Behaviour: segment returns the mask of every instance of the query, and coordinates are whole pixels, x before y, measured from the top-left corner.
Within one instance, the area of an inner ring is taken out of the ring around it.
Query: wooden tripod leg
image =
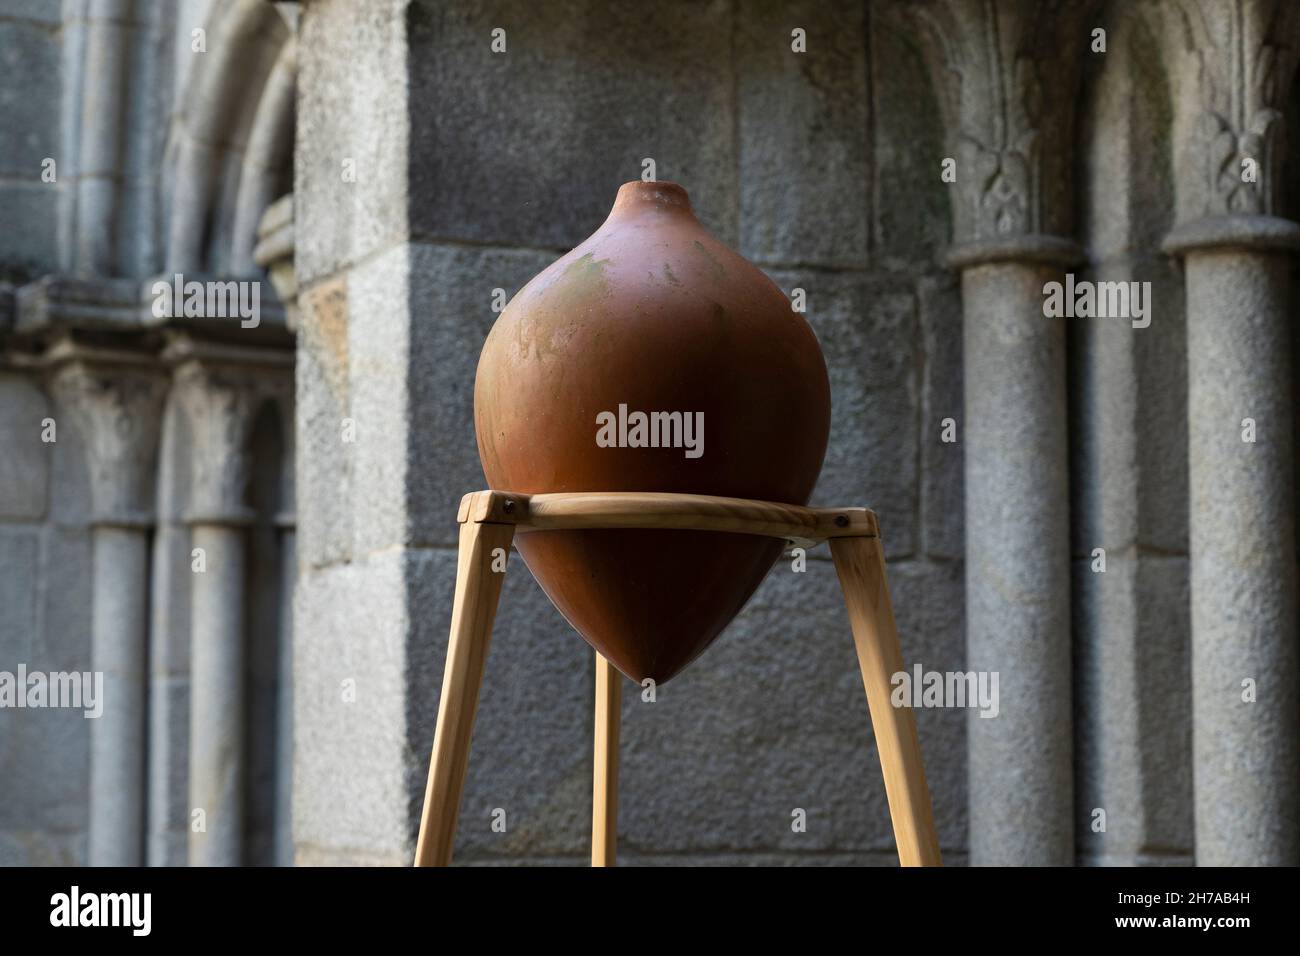
[[[460,528],[458,566],[451,626],[432,754],[415,858],[415,866],[445,866],[450,863],[484,664],[515,525],[465,521]],[[493,571],[494,560],[502,570]]]
[[[891,706],[891,675],[905,670],[886,578],[883,548],[879,537],[846,537],[830,539],[831,552],[846,602],[879,753],[900,862],[904,866],[936,866],[942,864],[912,708]]]
[[[621,705],[621,673],[601,655],[596,652],[594,764],[591,866],[596,867],[614,866],[616,862],[618,769]]]

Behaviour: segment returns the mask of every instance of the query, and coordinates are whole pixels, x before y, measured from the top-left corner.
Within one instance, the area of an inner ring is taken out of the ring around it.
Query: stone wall
[[[291,183],[293,77],[291,68],[293,11],[250,0],[234,2],[131,0],[8,0],[0,5],[0,124],[0,437],[0,672],[101,672],[105,683],[104,715],[86,720],[79,709],[3,709],[0,716],[0,864],[180,864],[203,861],[191,838],[194,809],[205,809],[214,830],[230,834],[225,862],[290,861],[287,786],[275,772],[291,761],[288,731],[277,719],[287,708],[288,593],[292,588],[293,497],[280,471],[292,471],[292,348],[284,309],[251,257],[260,215]],[[260,322],[253,329],[215,315],[159,316],[154,282],[177,274],[262,285]],[[236,558],[197,572],[192,547],[216,524],[240,542]],[[232,773],[234,795],[219,801],[191,786],[209,768]],[[238,689],[216,709],[234,718],[225,723],[190,714],[222,686]],[[226,501],[204,500],[194,493],[228,468],[237,476]],[[225,615],[202,612],[215,594]]]

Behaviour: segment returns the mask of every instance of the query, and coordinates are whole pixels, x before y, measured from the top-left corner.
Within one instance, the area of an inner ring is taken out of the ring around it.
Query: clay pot
[[[829,433],[830,397],[825,363],[813,331],[769,277],[713,237],[694,216],[685,189],[670,182],[634,182],[622,185],[609,216],[594,235],[532,279],[512,300],[493,326],[480,357],[475,390],[475,422],[482,465],[490,488],[519,493],[625,491],[692,493],[806,504],[820,471]],[[664,682],[703,651],[739,611],[783,550],[781,541],[755,536],[679,530],[585,530],[520,533],[515,540],[518,551],[549,598],[583,638],[631,679]],[[679,430],[659,419],[660,447],[633,447],[639,438],[650,442],[649,427],[638,432],[636,413],[682,413]],[[686,447],[692,440],[702,414],[702,445]]]

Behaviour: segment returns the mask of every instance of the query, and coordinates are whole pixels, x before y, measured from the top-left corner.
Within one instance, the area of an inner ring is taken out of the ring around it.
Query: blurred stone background
[[[513,292],[600,225],[617,189],[653,158],[658,177],[685,185],[703,223],[790,291],[802,288],[831,372],[832,441],[813,504],[867,504],[880,514],[905,660],[935,671],[999,670],[1000,718],[950,708],[919,711],[919,729],[945,862],[1092,864],[1296,862],[1295,546],[1288,235],[1291,190],[1280,129],[1292,119],[1295,25],[1269,3],[921,0],[488,3],[381,0],[0,0],[0,670],[106,670],[109,693],[131,704],[94,727],[75,710],[0,710],[0,863],[408,864],[413,853],[449,622],[460,495],[483,487],[471,422],[473,374],[497,287]],[[619,860],[626,864],[897,864],[880,772],[842,600],[827,551],[816,550],[803,574],[781,562],[727,633],[650,704],[624,688]],[[506,581],[480,703],[456,852],[460,863],[587,863],[591,802],[593,658],[514,558]],[[1041,283],[1068,266],[1081,278],[1151,282],[1152,323],[1042,316]],[[262,280],[262,323],[152,316],[152,283],[185,278]],[[1219,374],[1210,314],[1196,352],[1182,289],[1206,247],[1244,351]],[[1193,605],[1195,515],[1241,546],[1229,554],[1205,537],[1206,603]],[[1172,229],[1218,216],[1231,236],[1161,251]],[[1267,176],[1227,196],[1240,154],[1259,158]],[[1261,447],[1237,448],[1243,417],[1260,419]],[[1238,677],[1260,681],[1260,702],[1242,705]],[[1222,120],[1219,140],[1199,138],[1209,116]],[[807,832],[791,832],[793,809],[807,810]],[[214,562],[195,574],[194,547]]]

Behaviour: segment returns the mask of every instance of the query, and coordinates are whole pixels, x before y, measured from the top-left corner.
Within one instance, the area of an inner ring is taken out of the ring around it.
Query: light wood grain
[[[606,528],[683,529],[743,533],[781,538],[802,544],[813,544],[826,539],[878,535],[876,515],[867,508],[817,509],[793,505],[714,496],[658,493],[576,493],[525,495],[496,491],[482,491],[465,496],[460,507],[460,521],[514,522],[520,532]]]
[[[890,702],[892,674],[905,671],[886,578],[884,559],[880,538],[832,538],[830,548],[846,602],[879,753],[900,862],[904,866],[939,866],[941,858],[913,712],[910,707],[894,708]]]
[[[593,867],[615,866],[616,861],[619,751],[622,676],[613,665],[596,652],[594,761],[592,836],[591,858]]]
[[[508,558],[515,525],[468,522],[461,524],[457,575],[449,641],[431,759],[415,859],[416,866],[445,866],[450,863],[483,670],[504,575],[492,569],[493,553],[500,548]]]

